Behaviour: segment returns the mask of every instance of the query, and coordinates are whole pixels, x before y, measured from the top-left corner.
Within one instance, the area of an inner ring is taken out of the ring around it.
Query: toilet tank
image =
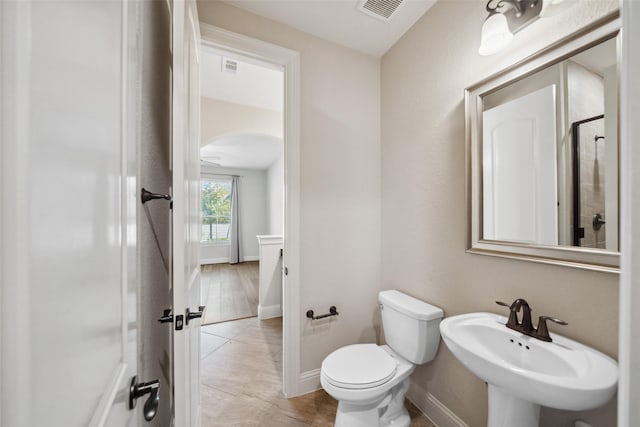
[[[443,316],[442,309],[395,290],[379,292],[379,300],[386,343],[398,354],[415,364],[425,364],[434,358],[438,348],[440,340],[439,324]]]

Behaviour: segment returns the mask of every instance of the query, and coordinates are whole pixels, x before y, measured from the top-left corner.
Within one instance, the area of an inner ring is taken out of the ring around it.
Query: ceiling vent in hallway
[[[370,16],[385,21],[389,21],[398,9],[403,4],[403,0],[364,0],[358,3],[357,9]]]
[[[227,73],[236,74],[237,74],[238,70],[238,62],[232,59],[224,57],[222,57],[222,71]]]

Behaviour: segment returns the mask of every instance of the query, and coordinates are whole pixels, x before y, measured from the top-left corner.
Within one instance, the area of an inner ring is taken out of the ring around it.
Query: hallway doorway
[[[282,270],[281,261],[284,225],[284,74],[281,66],[219,48],[203,46],[200,53],[201,161],[201,237],[202,305],[206,307],[202,324],[209,324],[256,316],[263,320],[282,316]],[[269,247],[264,246],[268,239]]]
[[[281,309],[282,313],[281,347],[281,385],[280,391],[286,398],[299,394],[301,378],[300,373],[300,322],[302,321],[300,311],[300,193],[300,159],[300,58],[297,52],[255,39],[221,29],[204,23],[200,23],[201,47],[226,52],[231,59],[248,58],[252,64],[265,63],[282,72],[283,82],[283,103],[282,114],[284,125],[282,129],[282,172],[283,178],[282,193],[282,251],[278,251],[282,273]],[[241,253],[240,258],[244,257],[244,261],[253,261],[247,258],[248,253]],[[246,233],[257,243],[256,233]],[[203,159],[213,163],[218,163],[215,158]],[[241,180],[244,173],[238,173]],[[276,218],[270,214],[269,219]]]

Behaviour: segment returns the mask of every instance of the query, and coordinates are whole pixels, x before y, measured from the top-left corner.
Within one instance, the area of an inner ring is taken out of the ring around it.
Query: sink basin
[[[493,313],[471,313],[446,318],[441,321],[440,329],[444,342],[458,360],[464,364],[469,370],[489,384],[489,426],[537,426],[540,405],[567,410],[583,410],[595,408],[609,401],[616,391],[618,372],[617,361],[591,348],[559,335],[551,334],[553,342],[545,342],[525,335],[506,327],[507,318]]]

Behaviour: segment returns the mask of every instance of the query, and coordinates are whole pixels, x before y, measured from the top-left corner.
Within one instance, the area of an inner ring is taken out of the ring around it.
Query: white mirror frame
[[[619,252],[606,251],[601,249],[579,248],[568,246],[549,246],[489,240],[481,239],[482,209],[482,119],[483,106],[482,97],[511,83],[539,71],[620,34],[621,25],[618,11],[597,21],[580,31],[542,50],[528,58],[466,89],[465,94],[466,126],[466,178],[467,200],[467,252],[471,253],[517,259],[615,273],[619,273],[620,259]],[[620,50],[618,46],[618,67],[620,63]],[[620,37],[617,42],[620,46]]]

